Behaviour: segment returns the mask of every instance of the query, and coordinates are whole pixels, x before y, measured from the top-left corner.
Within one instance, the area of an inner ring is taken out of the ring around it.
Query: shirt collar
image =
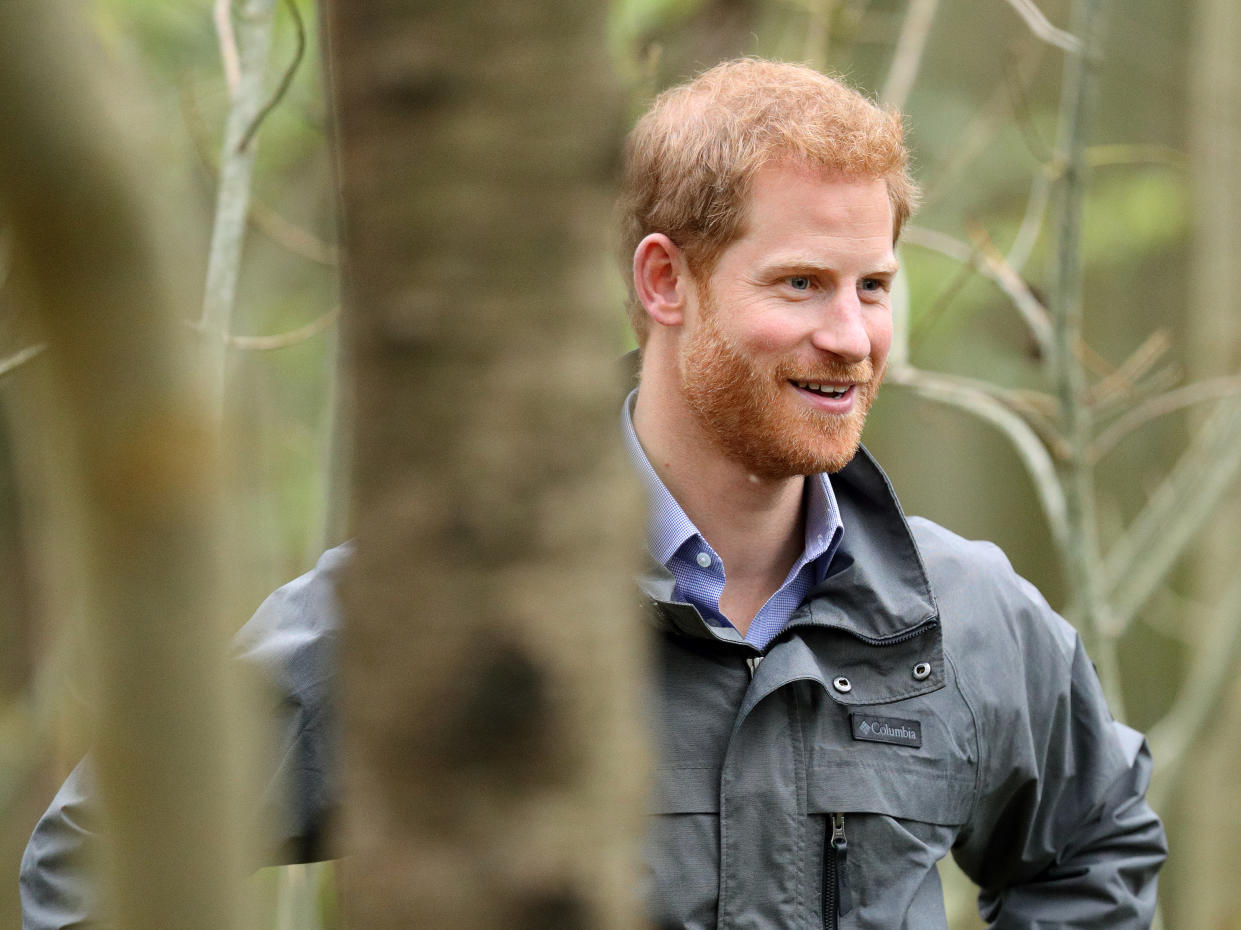
[[[627,397],[622,407],[622,431],[626,447],[634,469],[644,489],[648,504],[646,527],[647,549],[655,560],[666,567],[676,553],[686,541],[699,535],[699,531],[656,473],[638,439],[632,421],[632,408],[638,392],[635,388]],[[834,550],[837,537],[843,535],[843,522],[828,474],[822,473],[810,476],[805,497],[805,521],[804,550],[799,565],[815,560],[830,550]],[[825,560],[816,573],[815,582],[822,580],[828,567]]]

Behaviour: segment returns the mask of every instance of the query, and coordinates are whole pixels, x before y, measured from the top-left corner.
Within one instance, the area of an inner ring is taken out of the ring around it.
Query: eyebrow
[[[809,256],[787,255],[765,264],[764,274],[790,273],[813,270],[817,271],[822,270],[835,271],[831,266],[825,266],[819,259]],[[899,272],[900,266],[898,261],[894,260],[890,262],[884,262],[872,269],[863,272],[861,276],[886,275],[895,275]]]

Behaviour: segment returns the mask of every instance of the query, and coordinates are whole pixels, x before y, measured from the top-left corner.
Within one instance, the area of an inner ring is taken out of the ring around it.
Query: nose
[[[866,328],[863,307],[854,288],[840,288],[827,303],[811,336],[811,341],[815,348],[831,354],[848,363],[856,363],[868,357],[872,349],[870,335]]]

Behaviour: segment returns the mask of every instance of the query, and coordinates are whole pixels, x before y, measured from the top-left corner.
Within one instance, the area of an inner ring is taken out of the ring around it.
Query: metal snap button
[[[849,693],[852,689],[851,682],[845,676],[839,676],[834,679],[832,683],[834,689],[842,693]]]
[[[922,681],[926,679],[930,676],[932,669],[930,663],[924,662],[920,662],[914,666],[912,673],[914,679],[918,681]]]

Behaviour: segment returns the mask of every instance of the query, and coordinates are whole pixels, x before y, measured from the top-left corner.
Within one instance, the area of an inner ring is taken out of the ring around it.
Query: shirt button
[[[710,554],[704,551],[697,553],[696,560],[697,564],[704,569],[710,567],[712,563],[712,558]]]

